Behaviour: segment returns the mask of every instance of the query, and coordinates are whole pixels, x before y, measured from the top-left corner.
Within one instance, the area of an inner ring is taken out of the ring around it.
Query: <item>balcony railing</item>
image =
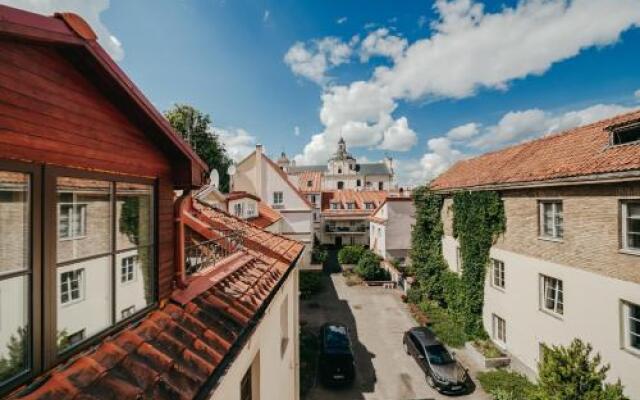
[[[339,226],[325,225],[325,232],[330,233],[363,233],[367,231],[368,227],[368,226],[364,225],[348,226]]]
[[[220,232],[222,236],[214,239],[198,242],[185,248],[185,262],[186,274],[189,276],[214,265],[219,261],[233,254],[243,247],[244,239],[243,231],[238,230]]]

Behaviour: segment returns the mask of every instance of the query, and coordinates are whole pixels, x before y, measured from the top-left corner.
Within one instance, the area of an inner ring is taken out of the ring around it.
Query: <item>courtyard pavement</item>
[[[423,373],[414,360],[403,351],[402,342],[403,333],[416,324],[397,290],[362,286],[347,286],[343,277],[339,272],[329,275],[324,275],[324,291],[300,303],[300,320],[316,333],[324,322],[340,322],[349,327],[355,355],[357,372],[356,381],[352,387],[338,390],[324,388],[318,381],[305,397],[305,400],[405,400],[447,399],[427,385]],[[458,398],[490,400],[490,398],[478,385],[472,393]],[[475,383],[477,383],[475,366],[466,359],[464,352],[458,351],[457,357],[470,371]]]

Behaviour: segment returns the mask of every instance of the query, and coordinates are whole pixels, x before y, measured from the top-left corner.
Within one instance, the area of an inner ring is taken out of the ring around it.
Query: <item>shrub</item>
[[[321,272],[311,271],[300,271],[299,278],[299,287],[301,298],[305,299],[321,291],[323,287],[322,274]]]
[[[312,258],[312,263],[317,264],[321,264],[325,262],[328,254],[327,251],[319,247],[315,247],[312,249],[311,260]]]
[[[609,365],[601,365],[601,358],[599,354],[591,357],[592,345],[583,343],[580,339],[575,339],[568,347],[554,346],[544,348],[542,360],[539,364],[539,390],[541,398],[545,400],[579,400],[583,399],[594,400],[624,400],[623,387],[619,381],[615,384],[605,383],[607,373],[609,369]]]
[[[430,328],[441,341],[450,346],[458,348],[462,347],[469,338],[465,333],[464,328],[464,319],[451,313],[446,309],[439,306],[437,302],[433,301],[425,301],[419,304],[420,310],[424,313],[429,322]]]
[[[474,340],[473,343],[474,347],[480,352],[487,358],[496,358],[503,357],[504,353],[490,340]]]
[[[412,287],[407,291],[407,302],[414,304],[417,304],[421,302],[424,296],[424,294],[422,290],[416,285]]]
[[[390,275],[388,271],[380,267],[380,258],[374,253],[368,250],[364,251],[357,264],[354,271],[366,281],[385,281],[390,279]]]
[[[478,380],[485,391],[493,396],[494,400],[501,400],[532,399],[536,398],[536,386],[523,375],[503,369],[488,371],[478,373]]]
[[[358,263],[358,262],[365,251],[364,247],[360,245],[347,245],[342,248],[338,253],[338,261],[342,264],[354,264]]]

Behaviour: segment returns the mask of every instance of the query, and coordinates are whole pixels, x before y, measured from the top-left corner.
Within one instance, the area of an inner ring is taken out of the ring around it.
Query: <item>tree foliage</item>
[[[356,264],[359,260],[363,254],[365,250],[364,246],[358,245],[348,245],[341,248],[338,253],[338,261],[342,264]]]
[[[583,343],[580,339],[574,339],[572,343],[566,347],[556,346],[544,347],[542,360],[539,364],[539,399],[544,400],[624,400],[623,388],[620,382],[613,384],[605,382],[609,366],[601,364],[601,358],[599,354],[592,355],[592,345]]]
[[[7,356],[0,357],[0,382],[13,377],[24,370],[27,364],[26,355],[26,349],[27,329],[24,327],[19,327],[16,333],[11,335],[6,346]]]
[[[175,130],[183,136],[191,145],[200,158],[208,165],[210,169],[216,169],[220,175],[220,190],[224,192],[229,192],[229,177],[226,171],[232,162],[224,146],[220,141],[219,136],[213,133],[212,124],[210,116],[200,111],[189,105],[183,104],[175,104],[172,108],[165,112],[166,117]]]
[[[358,261],[354,271],[357,274],[367,281],[384,281],[389,280],[390,277],[388,271],[384,269],[380,266],[381,259],[373,252],[369,250],[365,250]]]

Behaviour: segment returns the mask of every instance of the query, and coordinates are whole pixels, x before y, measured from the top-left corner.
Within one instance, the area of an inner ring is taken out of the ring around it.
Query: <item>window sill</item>
[[[83,236],[69,237],[61,238],[57,239],[61,242],[65,241],[69,241],[85,239],[87,236],[85,235]]]
[[[636,357],[640,358],[640,349],[631,348],[626,346],[621,347],[621,348],[624,352]]]
[[[496,290],[502,293],[505,293],[506,291],[504,287],[497,286],[493,284],[489,285]]]
[[[543,236],[538,236],[538,240],[546,241],[550,242],[561,243],[565,242],[563,238],[558,238]]]
[[[552,317],[558,320],[562,321],[564,320],[564,316],[563,314],[559,314],[550,310],[545,309],[543,308],[539,308],[539,311]]]
[[[640,249],[636,250],[630,249],[619,249],[619,253],[629,255],[636,256],[640,256]]]

